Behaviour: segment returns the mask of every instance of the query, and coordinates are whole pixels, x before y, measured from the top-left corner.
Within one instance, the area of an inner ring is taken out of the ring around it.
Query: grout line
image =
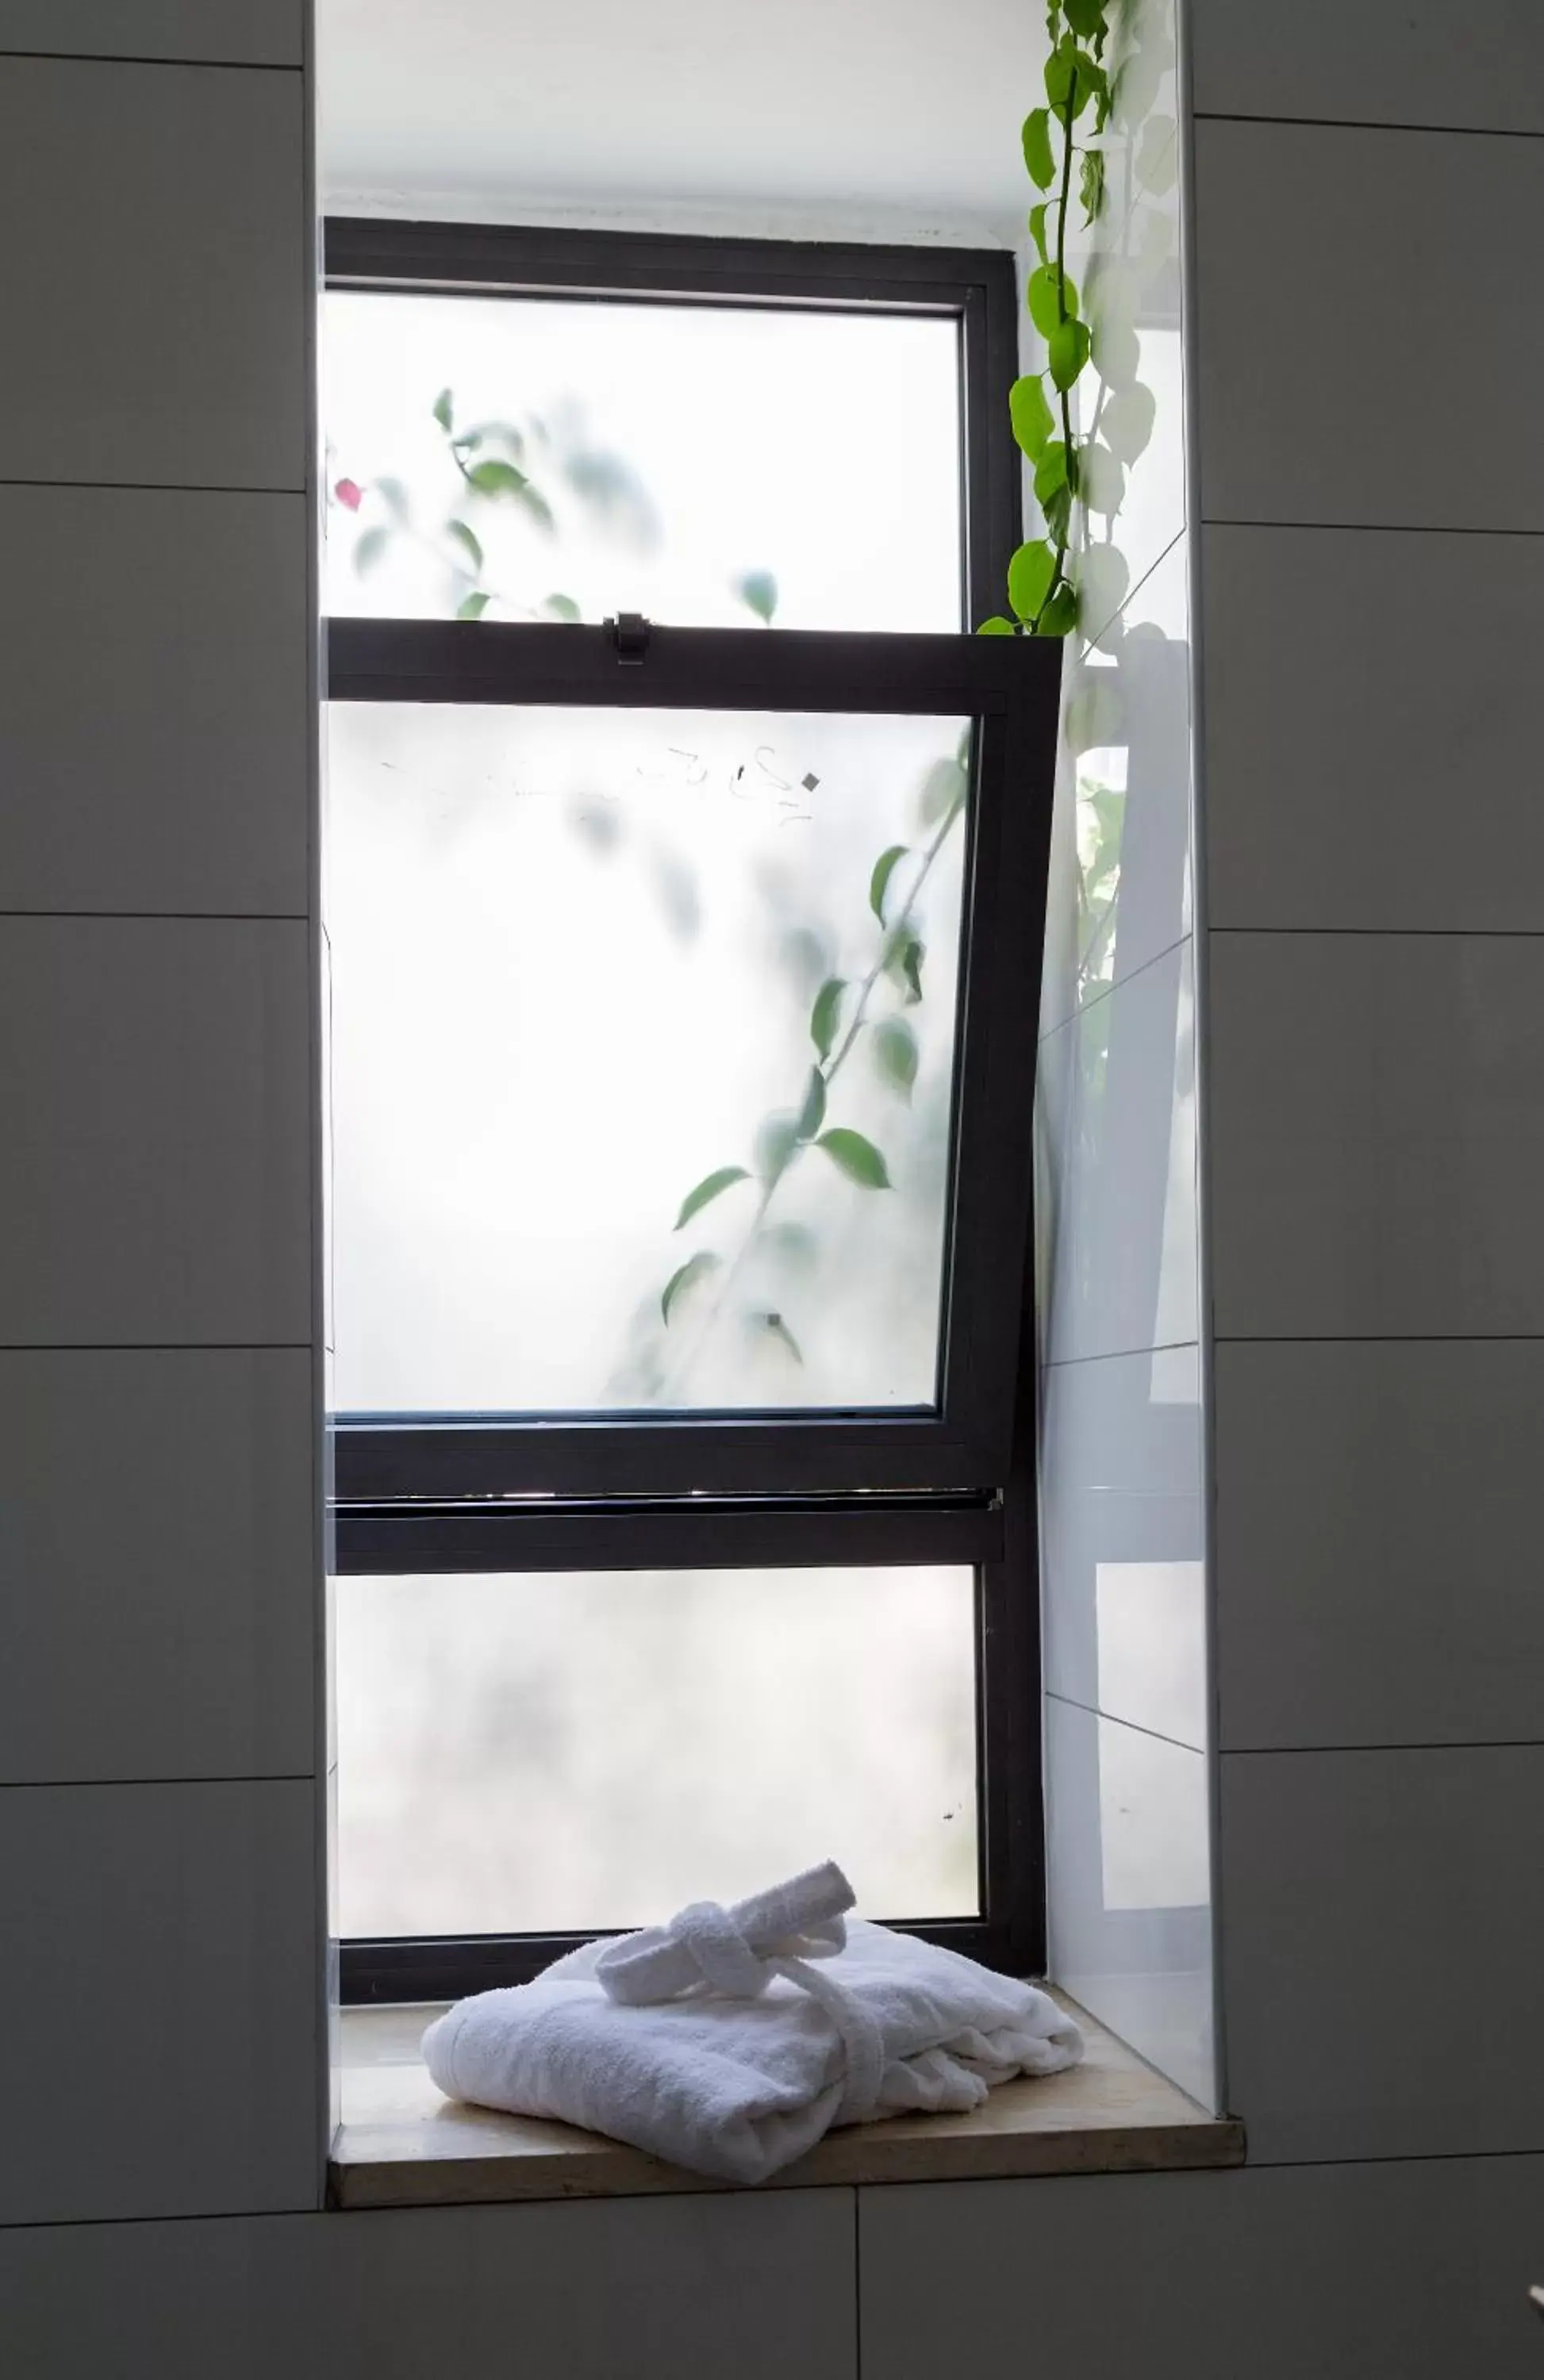
[[[1509,525],[1488,526],[1476,524],[1368,522],[1363,521],[1270,519],[1202,514],[1198,525],[1203,531],[1210,528],[1316,532],[1349,531],[1361,534],[1419,535],[1449,535],[1479,538],[1502,537],[1538,538],[1544,535],[1544,527],[1530,528]]]
[[[0,921],[33,919],[77,922],[195,922],[310,923],[309,911],[279,912],[182,910],[103,909],[0,908]]]
[[[215,1352],[262,1354],[273,1352],[313,1352],[314,1342],[277,1342],[245,1340],[240,1342],[213,1342],[184,1340],[169,1342],[0,1342],[0,1356],[12,1354],[68,1354],[89,1353],[131,1354],[147,1353],[202,1354]]]
[[[42,62],[71,64],[126,64],[154,67],[190,67],[201,70],[279,73],[302,76],[306,70],[302,59],[292,62],[236,59],[213,59],[121,53],[50,52],[45,50],[0,50],[0,61],[8,64],[35,60]]]
[[[1040,1366],[1042,1373],[1090,1363],[1129,1360],[1141,1356],[1167,1352],[1175,1352],[1198,1346],[1198,1340],[1189,1339],[1181,1342],[1164,1342],[1157,1346],[1125,1349],[1097,1353],[1079,1356],[1050,1359]]]
[[[1049,1688],[1045,1691],[1047,1698],[1081,1710],[1104,1721],[1163,1742],[1203,1759],[1207,1757],[1205,1747],[1190,1743],[1103,1709],[1070,1694]]]
[[[1234,924],[1209,926],[1208,933],[1259,937],[1270,936],[1302,938],[1335,936],[1368,940],[1404,939],[1496,939],[1526,942],[1544,940],[1544,924],[1538,928],[1430,927],[1399,926],[1329,926],[1316,925],[1268,926]]]
[[[1384,1742],[1367,1743],[1220,1745],[1219,1757],[1228,1759],[1238,1757],[1313,1756],[1318,1755],[1404,1753],[1483,1752],[1504,1749],[1544,1749],[1544,1738],[1462,1740],[1434,1742]]]
[[[1442,1346],[1487,1345],[1494,1343],[1544,1345],[1544,1332],[1356,1332],[1300,1334],[1223,1333],[1213,1330],[1212,1344],[1270,1347],[1277,1345],[1341,1346],[1396,1344]]]
[[[308,492],[304,485],[274,485],[260,487],[220,483],[151,481],[106,481],[94,479],[60,480],[32,477],[0,477],[0,488],[43,488],[75,492],[111,492],[256,496],[307,497]]]
[[[856,2184],[852,2190],[854,2228],[854,2370],[857,2380],[863,2380],[862,2295],[861,2248],[862,2228],[860,2192]]]
[[[1387,2153],[1381,2155],[1370,2154],[1340,2157],[1260,2158],[1249,2148],[1246,2170],[1313,2168],[1465,2162],[1514,2158],[1532,2159],[1544,2168],[1544,2153],[1537,2148],[1442,2150]]]
[[[1195,939],[1193,927],[1179,934],[1173,941],[1127,974],[1101,986],[1098,991],[1081,1003],[1061,1022],[1039,1036],[1037,1044],[1037,1051],[1042,1050],[1057,1036],[1078,1023],[1106,1000],[1139,978]]]
[[[1319,129],[1429,133],[1465,138],[1537,140],[1544,139],[1544,131],[1520,128],[1399,122],[1197,109],[1195,121],[1289,126]]]
[[[312,1786],[323,1780],[313,1772],[274,1772],[254,1775],[189,1775],[123,1778],[12,1779],[0,1778],[0,1793],[102,1789],[119,1790],[144,1787],[232,1785],[259,1785],[284,1782],[302,1782]]]
[[[1097,629],[1081,631],[1088,646],[1097,646],[1099,638],[1124,616],[1130,604],[1157,570],[1186,536],[1188,526],[1187,522],[1181,527],[1135,583],[1129,587],[1121,601]]]

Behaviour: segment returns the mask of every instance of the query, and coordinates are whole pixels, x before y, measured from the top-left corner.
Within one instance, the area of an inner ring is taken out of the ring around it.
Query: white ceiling
[[[1028,196],[1019,148],[1020,123],[1035,96],[1044,48],[1042,11],[1030,0],[320,0],[321,180],[326,204],[523,219],[581,220],[840,236],[1016,239]]]

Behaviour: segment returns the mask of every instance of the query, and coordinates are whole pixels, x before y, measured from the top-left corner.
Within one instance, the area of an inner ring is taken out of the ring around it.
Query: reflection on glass
[[[656,1923],[693,1898],[734,1899],[827,1856],[846,1867],[866,1912],[878,1917],[970,1915],[977,1911],[972,1577],[965,1568],[343,1578],[336,1585],[341,1925],[345,1935],[588,1930]]]
[[[873,312],[334,291],[323,313],[329,502],[327,609],[376,615],[600,619],[626,609],[674,623],[953,632],[963,627],[958,329],[951,319]]]
[[[930,1406],[936,1398],[951,1130],[969,728],[963,720],[346,704],[330,716],[336,1397],[344,1411],[523,1411]]]

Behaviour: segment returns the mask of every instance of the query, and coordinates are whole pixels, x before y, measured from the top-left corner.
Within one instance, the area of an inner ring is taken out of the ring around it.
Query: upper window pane
[[[937,1396],[954,1105],[970,725],[957,717],[341,702],[330,713],[329,813],[337,1405],[351,1412],[574,1412],[931,1408]]]
[[[770,612],[774,625],[833,630],[959,632],[963,618],[959,322],[952,316],[685,303],[334,291],[325,300],[324,389],[330,493],[326,601],[334,615],[600,619],[627,609],[664,624],[747,626]]]

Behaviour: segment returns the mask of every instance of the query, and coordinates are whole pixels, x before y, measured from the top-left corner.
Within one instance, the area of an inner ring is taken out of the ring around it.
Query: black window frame
[[[938,1414],[529,1416],[342,1416],[332,1426],[333,1525],[338,1575],[959,1562],[976,1575],[979,1916],[963,1920],[891,1919],[1005,1970],[1039,1973],[1044,1961],[1030,1156],[1035,1048],[1059,678],[1059,647],[1026,639],[652,627],[639,659],[608,628],[338,618],[326,624],[329,699],[949,713],[977,720],[967,935],[975,959],[962,969],[962,1037],[949,1318]],[[1019,528],[1019,472],[1005,407],[1017,359],[1013,260],[991,253],[340,219],[324,231],[329,286],[944,312],[960,324],[965,613],[974,622],[994,608]],[[528,1978],[582,1935],[346,1939],[339,1954],[345,2000],[438,1998]]]

